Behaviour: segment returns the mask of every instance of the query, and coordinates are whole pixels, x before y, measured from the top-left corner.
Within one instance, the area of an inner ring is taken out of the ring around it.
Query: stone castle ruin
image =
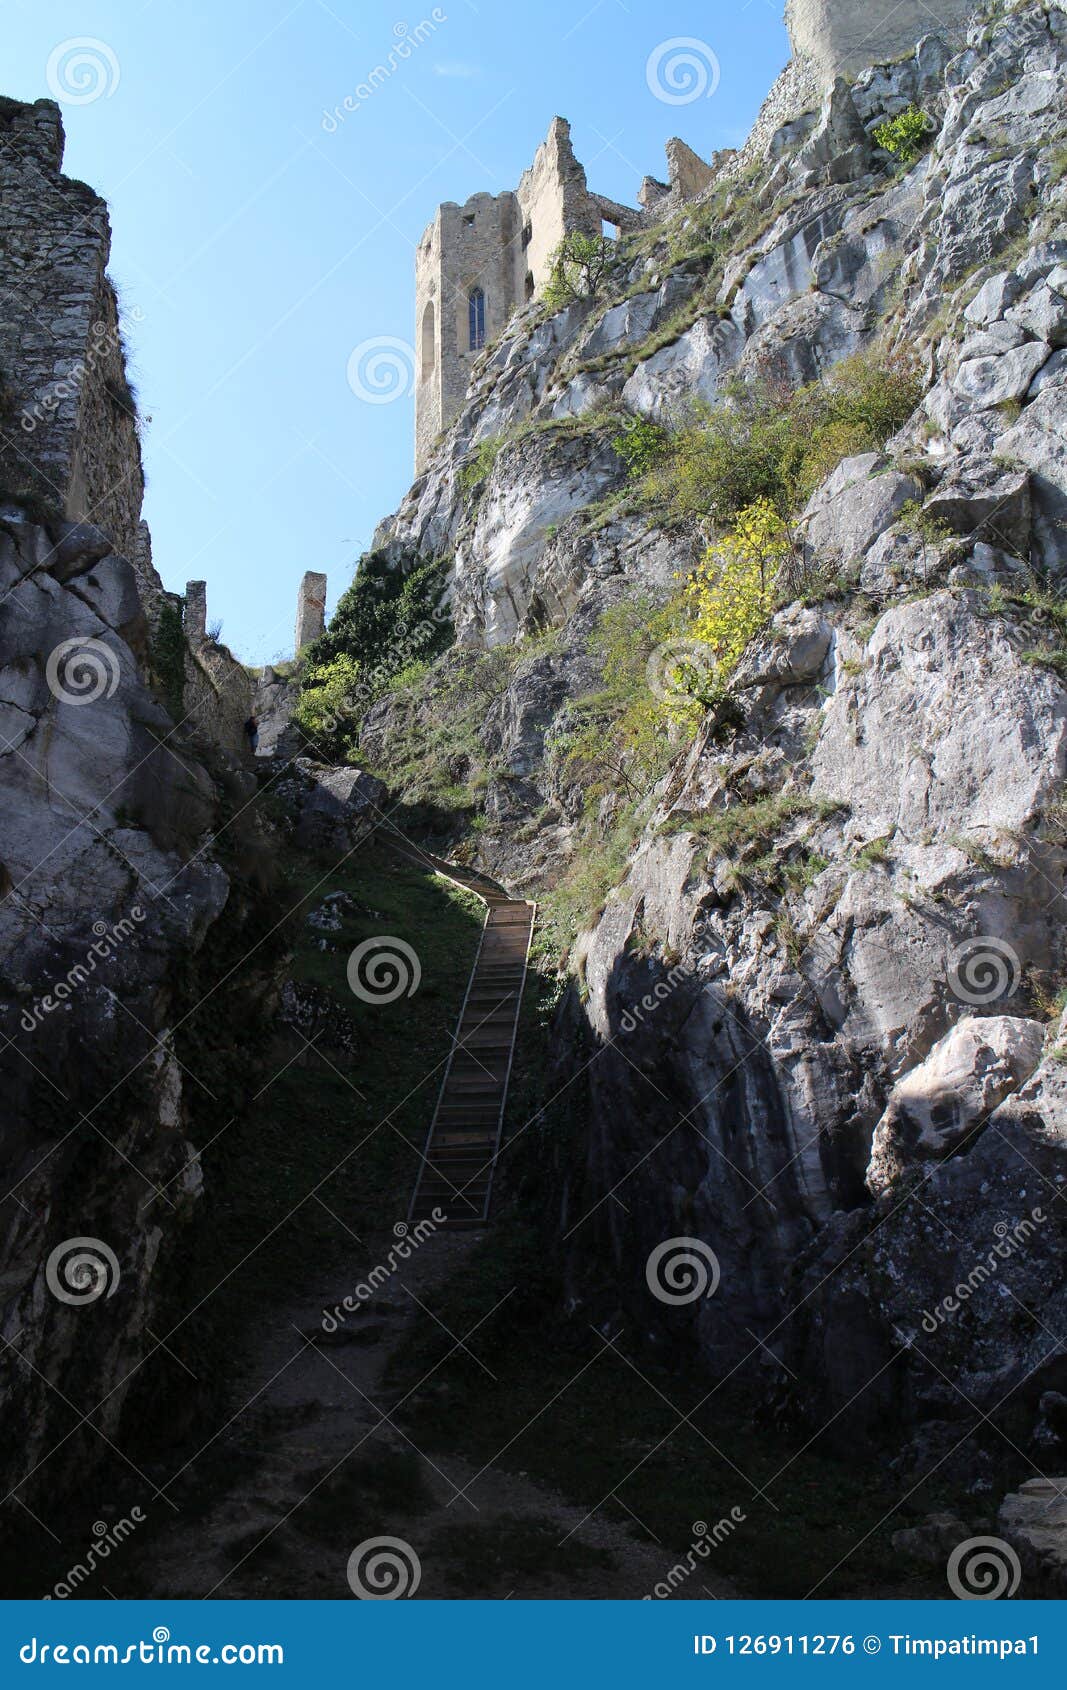
[[[566,234],[575,231],[598,236],[606,221],[620,231],[641,225],[642,213],[589,191],[584,170],[572,152],[569,122],[557,116],[516,189],[496,195],[477,193],[463,205],[443,203],[421,239],[416,256],[416,471],[421,468],[438,434],[455,416],[466,391],[471,365],[484,346],[498,334],[515,308],[533,298],[548,280],[553,253]]]
[[[144,488],[135,400],[127,379],[116,295],[106,271],[110,247],[110,227],[106,204],[91,188],[62,174],[64,136],[58,105],[47,99],[28,104],[0,98],[0,277],[5,303],[0,318],[0,498],[31,497],[39,506],[103,528],[136,569],[148,542],[139,519]]]
[[[475,359],[503,328],[513,311],[537,297],[550,277],[554,252],[567,233],[601,234],[606,224],[619,234],[656,222],[701,196],[720,173],[765,152],[774,131],[816,110],[837,79],[914,51],[917,40],[934,31],[947,36],[962,30],[977,0],[937,0],[936,10],[917,0],[786,0],[786,17],[793,57],[765,100],[748,143],[739,155],[726,149],[706,161],[678,137],[667,141],[668,182],[646,176],[638,193],[639,207],[625,206],[589,190],[584,169],[572,150],[568,120],[556,116],[516,190],[476,193],[463,205],[445,201],[424,233],[416,253],[415,471],[421,474],[438,437],[461,410]]]

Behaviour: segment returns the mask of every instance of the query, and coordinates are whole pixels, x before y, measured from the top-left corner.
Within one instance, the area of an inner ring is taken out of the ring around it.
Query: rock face
[[[965,1017],[935,1046],[926,1059],[897,1082],[889,1096],[887,1108],[874,1133],[866,1183],[875,1194],[887,1189],[909,1169],[930,1161],[941,1161],[966,1145],[972,1132],[980,1131],[995,1108],[1029,1078],[1040,1062],[1046,1034],[1043,1023],[1004,1016]]]
[[[638,257],[605,302],[581,300],[553,316],[521,312],[474,370],[465,405],[377,544],[453,560],[452,609],[467,653],[520,645],[476,731],[489,767],[473,849],[483,867],[530,894],[551,885],[576,848],[584,797],[567,756],[574,701],[597,685],[588,636],[604,609],[633,596],[665,597],[705,536],[631,504],[615,440],[645,418],[675,427],[691,399],[718,402],[732,377],[810,382],[885,333],[920,351],[927,387],[919,411],[881,451],[844,456],[809,500],[799,534],[810,568],[838,587],[821,602],[782,608],[736,671],[731,723],[711,718],[639,808],[639,835],[595,924],[574,949],[582,986],[568,995],[557,1031],[575,1150],[553,1189],[573,1307],[599,1325],[623,1321],[666,1358],[686,1351],[721,1377],[736,1369],[865,1438],[891,1422],[915,1431],[902,1466],[949,1458],[986,1413],[1010,1397],[1040,1442],[1040,1404],[1067,1388],[1064,1216],[1067,1074],[1054,1014],[1063,985],[1065,698],[1061,639],[1050,603],[1067,580],[1067,261],[1064,172],[1055,152],[1067,83],[1067,15],[1059,5],[1021,4],[977,21],[964,44],[928,35],[911,54],[834,85],[797,119],[795,69],[781,92],[789,122],[760,141],[761,173],[744,178],[757,210],[712,287],[679,228]],[[673,1306],[650,1291],[645,1265],[659,1245],[693,1237],[718,1258],[716,1294]],[[384,773],[434,717],[433,686],[416,700],[386,699],[370,713],[364,743]],[[876,143],[875,130],[917,101],[930,119],[929,146],[903,169]],[[717,166],[705,195],[741,181],[752,152]],[[599,798],[600,838],[608,840],[620,794]],[[757,804],[765,835],[751,847],[743,830]],[[524,654],[522,641],[549,629],[556,644]],[[440,686],[455,683],[455,654],[439,667]]]
[[[5,1192],[0,1260],[0,1318],[6,1345],[0,1394],[7,1420],[23,1428],[11,1483],[29,1474],[24,1496],[33,1493],[35,1463],[69,1430],[67,1403],[102,1404],[93,1424],[108,1438],[115,1434],[130,1381],[147,1353],[159,1269],[172,1254],[177,1226],[199,1189],[199,1163],[185,1126],[184,1075],[170,1029],[180,1013],[179,967],[202,946],[227,906],[231,882],[208,842],[217,811],[216,786],[144,683],[146,625],[131,567],[97,530],[65,523],[46,531],[9,508],[0,524],[0,776],[4,792],[0,866],[0,1076],[4,1093]],[[87,1466],[107,1452],[102,1438],[75,1438],[46,1471],[51,1486],[71,1461]]]
[[[293,815],[293,838],[298,847],[311,852],[327,852],[334,863],[341,860],[374,830],[382,816],[386,790],[381,781],[353,767],[338,768],[317,764],[306,758],[298,758],[289,765],[285,778],[278,785],[278,794]]]

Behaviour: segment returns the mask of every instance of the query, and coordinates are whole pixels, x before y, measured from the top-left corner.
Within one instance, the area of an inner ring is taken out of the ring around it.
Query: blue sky
[[[49,94],[49,79],[74,95],[61,100],[67,136],[66,172],[89,182],[110,202],[114,235],[111,268],[125,306],[133,375],[145,414],[146,504],[159,572],[170,589],[198,577],[209,582],[209,617],[245,662],[290,655],[296,586],[306,568],[329,573],[331,609],[380,518],[394,507],[411,481],[412,399],[373,404],[354,395],[345,374],[354,348],[379,336],[412,342],[414,246],[439,201],[514,186],[555,113],[570,118],[575,149],[595,190],[633,204],[642,174],[663,175],[663,143],[677,133],[703,155],[743,139],[765,92],[789,55],[779,0],[712,0],[702,5],[671,0],[444,0],[436,7],[414,0],[1,0],[4,94],[28,100]],[[671,105],[651,93],[646,74],[650,53],[675,37],[694,37],[721,70],[714,94]],[[343,113],[343,102],[423,19],[433,26],[356,110]],[[76,43],[87,38],[87,82],[78,82]]]

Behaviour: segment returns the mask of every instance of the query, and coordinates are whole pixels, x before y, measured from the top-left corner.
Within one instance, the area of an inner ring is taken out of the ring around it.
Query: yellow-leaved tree
[[[721,696],[750,641],[769,620],[774,607],[779,579],[785,566],[793,560],[795,549],[789,526],[769,499],[761,499],[739,511],[731,531],[710,545],[685,591],[686,607],[691,615],[693,637],[708,646],[715,660],[714,694]]]

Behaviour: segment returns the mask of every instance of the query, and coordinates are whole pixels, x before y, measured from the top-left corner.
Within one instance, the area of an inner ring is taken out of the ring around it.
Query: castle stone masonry
[[[308,571],[304,574],[299,589],[295,633],[295,657],[299,657],[304,648],[320,637],[324,630],[328,579],[326,573]]]
[[[462,207],[450,201],[441,205],[418,245],[416,260],[416,471],[422,467],[438,434],[454,417],[466,391],[471,366],[479,351],[499,333],[514,309],[535,296],[549,278],[552,255],[566,234],[575,230],[598,236],[606,220],[619,230],[640,225],[641,213],[588,191],[584,169],[572,153],[569,123],[557,116],[516,189],[498,194],[476,193]]]
[[[785,0],[793,56],[762,109],[744,152],[716,152],[708,163],[678,137],[666,142],[668,182],[646,175],[638,193],[640,209],[625,206],[592,192],[572,148],[568,121],[557,116],[515,190],[476,193],[463,205],[442,203],[420,241],[416,257],[415,470],[421,474],[439,435],[458,414],[466,394],[472,367],[483,347],[498,336],[513,311],[538,295],[550,276],[553,253],[568,232],[599,235],[607,223],[618,235],[662,219],[703,194],[722,167],[739,166],[767,146],[773,130],[815,108],[839,75],[852,76],[869,65],[889,62],[912,51],[921,37],[933,33],[959,39],[977,0]]]

